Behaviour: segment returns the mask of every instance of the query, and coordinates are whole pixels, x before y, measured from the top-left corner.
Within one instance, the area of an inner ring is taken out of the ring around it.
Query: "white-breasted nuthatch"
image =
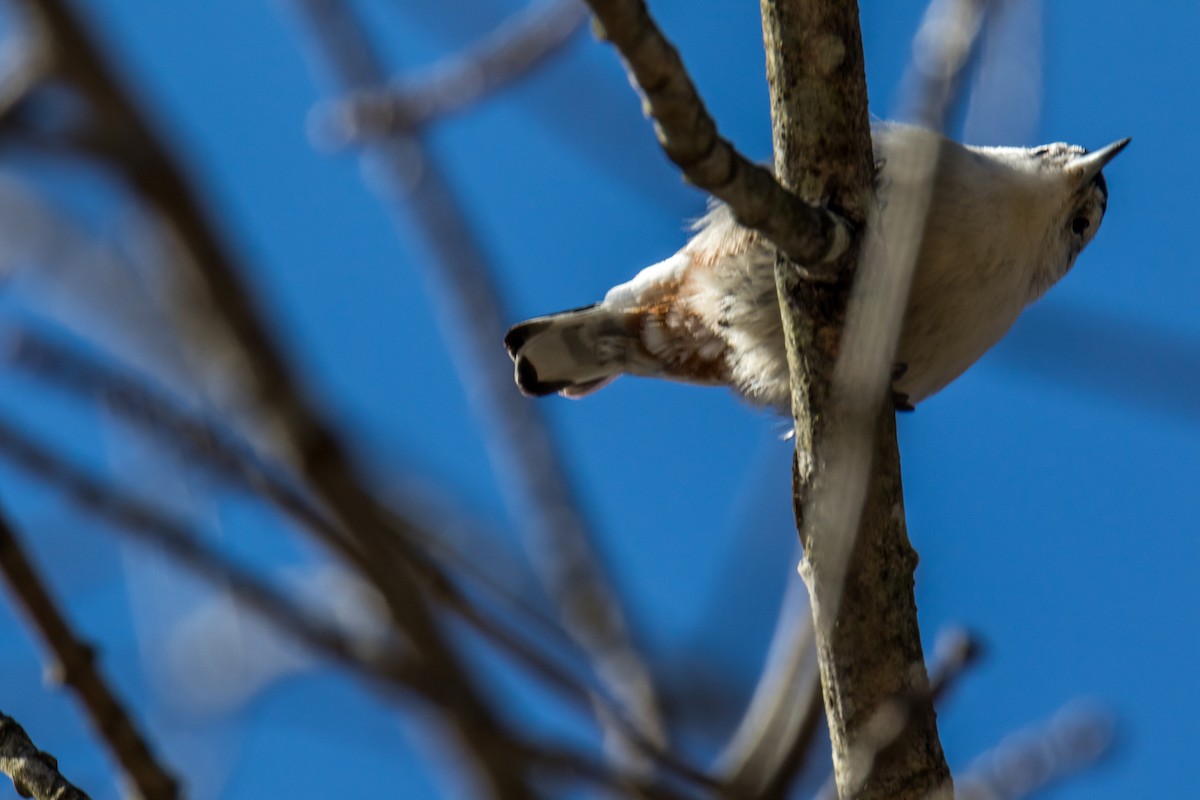
[[[1064,276],[1098,231],[1109,197],[1102,169],[1130,142],[1126,138],[1090,154],[1081,147],[1059,143],[1032,148],[967,147],[920,128],[881,123],[873,129],[874,154],[882,169],[877,190],[882,215],[888,215],[889,155],[938,136],[938,158],[929,208],[897,349],[894,389],[900,405],[914,404],[943,388],[976,361],[1008,331],[1024,307]],[[623,373],[734,387],[749,400],[785,411],[790,408],[789,374],[774,275],[775,248],[761,236],[737,224],[727,206],[715,205],[695,226],[695,234],[679,252],[610,290],[600,304],[524,321],[511,329],[505,339],[521,391],[532,396],[559,393],[575,399],[596,390]]]

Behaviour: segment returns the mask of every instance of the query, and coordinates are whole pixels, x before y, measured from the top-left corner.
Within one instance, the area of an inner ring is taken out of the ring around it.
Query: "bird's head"
[[[1039,295],[1067,273],[1080,253],[1095,236],[1103,219],[1108,203],[1108,187],[1102,169],[1132,141],[1126,137],[1091,153],[1080,146],[1061,143],[1049,144],[1026,150],[1027,166],[1049,189],[1052,200],[1049,210],[1051,225],[1044,243],[1048,256],[1035,276],[1034,294]]]

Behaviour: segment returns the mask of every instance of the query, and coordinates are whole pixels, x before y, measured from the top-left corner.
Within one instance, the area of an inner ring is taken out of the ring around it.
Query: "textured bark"
[[[794,505],[806,557],[800,569],[812,596],[820,668],[839,797],[894,799],[952,797],[950,777],[937,735],[917,623],[912,577],[918,558],[907,540],[894,418],[890,400],[832,390],[859,248],[855,245],[841,263],[838,278],[832,285],[812,283],[784,258],[777,263],[777,278],[788,341],[797,447],[794,469]],[[861,226],[871,217],[873,164],[857,6],[853,0],[761,0],[773,114],[776,172],[783,184],[811,203],[824,203]],[[858,483],[842,480],[858,472]]]
[[[618,48],[633,84],[643,96],[645,113],[654,120],[656,136],[667,155],[681,170],[688,181],[727,203],[739,224],[758,231],[814,275],[827,278],[850,242],[846,222],[818,203],[804,202],[782,187],[770,171],[745,159],[717,130],[677,52],[651,18],[643,0],[586,0],[597,17],[597,33]]]
[[[824,203],[839,210],[849,222],[861,226],[867,218],[873,169],[861,35],[854,3],[761,0],[771,105],[776,174],[783,185],[811,203]],[[832,286],[806,281],[793,264],[781,258],[777,266],[791,369],[800,487],[796,507],[799,521],[804,488],[812,481],[813,434],[817,423],[811,412],[824,408],[858,250],[854,245],[838,262],[838,278]]]
[[[21,726],[15,720],[0,712],[0,770],[12,778],[14,787],[22,797],[31,797],[37,800],[89,800],[88,795],[65,779],[58,770],[57,760],[51,755],[38,749]]]

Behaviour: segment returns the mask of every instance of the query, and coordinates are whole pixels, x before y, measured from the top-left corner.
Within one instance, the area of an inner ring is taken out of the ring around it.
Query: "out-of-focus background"
[[[1043,794],[1058,798],[1189,797],[1197,782],[1200,535],[1200,276],[1191,224],[1200,172],[1193,135],[1200,122],[1200,5],[1011,0],[986,36],[952,133],[973,144],[1072,142],[1094,148],[1128,135],[1134,143],[1106,172],[1112,197],[1102,231],[1071,273],[977,367],[899,422],[910,536],[921,555],[916,591],[927,649],[949,624],[977,631],[987,652],[940,710],[941,737],[953,769],[1075,700],[1111,712],[1116,740],[1104,762]],[[308,120],[326,90],[308,63],[306,37],[287,2],[110,0],[77,5],[195,179],[233,246],[256,268],[251,280],[295,363],[396,496],[451,507],[488,535],[489,547],[472,555],[501,582],[527,583],[511,518],[432,310],[414,230],[392,219],[369,187],[379,180],[350,153],[314,149]],[[102,664],[195,797],[357,796],[377,787],[414,799],[450,793],[424,728],[234,610],[231,602],[150,553],[108,534],[53,493],[0,466],[0,498],[29,533],[30,544],[82,631],[101,645]],[[787,423],[722,391],[625,378],[585,401],[540,400],[664,694],[717,728],[734,724],[761,668],[781,597],[796,565]],[[614,53],[583,30],[562,53],[510,89],[428,128],[427,137],[489,255],[510,321],[587,303],[681,245],[704,200],[663,157]],[[30,257],[14,205],[0,220],[0,244],[9,271],[0,294],[0,336],[33,324],[171,372],[172,348],[122,263],[154,260],[129,246],[139,221],[101,173],[66,162],[54,165],[0,152],[0,185],[14,180],[71,219],[81,241],[40,242],[63,258]],[[321,557],[249,504],[222,497],[105,414],[7,369],[0,370],[0,413],[202,523],[222,546],[317,604],[346,597]],[[649,7],[678,47],[722,133],[753,158],[770,158],[770,125],[757,3],[656,0]],[[9,603],[0,608],[0,704],[95,797],[117,797],[109,762],[67,695],[44,682],[41,650]],[[514,0],[362,0],[358,5],[391,69],[415,70],[473,41],[522,6]],[[862,0],[861,10],[872,113],[897,114],[923,4]],[[516,699],[507,713],[555,731],[555,717]],[[701,738],[687,746],[709,755],[719,742]],[[352,769],[328,771],[331,756]]]

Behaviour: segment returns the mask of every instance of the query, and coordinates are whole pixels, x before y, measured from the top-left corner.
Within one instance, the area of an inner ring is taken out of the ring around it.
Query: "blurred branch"
[[[983,646],[980,640],[970,631],[957,627],[949,627],[939,632],[935,644],[933,660],[928,669],[930,698],[936,706],[946,698],[966,672],[979,663],[983,653]]]
[[[128,371],[107,365],[41,333],[26,328],[18,330],[7,356],[15,367],[50,385],[75,395],[97,400],[121,418],[149,433],[158,441],[176,451],[189,464],[201,466],[230,485],[266,500],[297,521],[314,528],[329,528],[333,523],[305,494],[287,480],[287,476],[263,463],[248,444],[233,437],[197,414],[193,414]],[[341,532],[325,531],[329,537],[342,536]]]
[[[1012,331],[989,356],[990,362],[1044,382],[1066,386],[1084,395],[1118,403],[1140,416],[1152,414],[1168,416],[1195,426],[1200,420],[1200,341],[1195,334],[1163,324],[1163,319],[1143,319],[1075,305],[1054,297],[1028,308]],[[1113,363],[1122,363],[1122,370],[1113,370]]]
[[[52,68],[51,55],[42,35],[23,35],[8,29],[0,45],[0,120],[6,116],[40,84],[46,79]]]
[[[34,745],[25,731],[14,719],[0,712],[0,770],[10,777],[17,792],[23,797],[33,797],[39,800],[89,800],[88,795],[67,781],[58,770],[57,758],[41,750]]]
[[[830,265],[846,254],[851,238],[847,223],[820,204],[804,202],[778,182],[768,169],[750,162],[719,134],[677,52],[651,18],[643,0],[586,0],[598,19],[597,34],[617,47],[635,86],[643,94],[646,114],[654,119],[656,135],[666,154],[681,170],[688,181],[728,204],[740,224],[761,233],[805,270],[828,277]]]
[[[200,467],[229,486],[266,501],[291,519],[332,539],[345,535],[333,528],[335,522],[273,466],[257,456],[251,447],[212,421],[184,408],[180,401],[163,393],[123,367],[94,358],[39,332],[26,328],[18,330],[8,355],[13,365],[35,378],[78,397],[98,401],[122,419],[149,434],[161,444],[176,451],[186,463]],[[523,622],[562,643],[572,643],[550,619],[499,584],[490,575],[432,531],[417,526],[398,516],[389,517],[389,527],[410,540],[406,555],[412,559],[414,569],[434,595],[454,608],[470,602],[459,594],[450,577],[466,577],[496,605],[505,607]],[[439,519],[451,511],[438,508]]]
[[[1106,712],[1084,705],[1070,705],[1062,709],[1050,722],[1012,734],[992,750],[978,757],[956,780],[958,800],[1020,800],[1033,796],[1051,784],[1069,777],[1093,765],[1109,751],[1114,737],[1113,721]]]
[[[199,534],[167,514],[94,479],[29,438],[5,421],[0,420],[0,457],[22,471],[64,493],[71,502],[124,531],[213,584],[230,590],[241,603],[293,638],[332,661],[347,666],[369,682],[386,686],[391,694],[397,689],[410,689],[444,708],[456,702],[455,687],[418,668],[417,655],[400,655],[395,642],[358,640],[311,616],[280,593],[203,542]],[[543,672],[534,670],[549,686],[586,701],[591,696],[578,690],[575,683],[550,668]],[[664,755],[664,764],[677,774],[704,784],[705,779]],[[498,749],[531,755],[537,751],[505,739],[492,743]]]
[[[24,608],[31,622],[56,660],[55,674],[73,691],[86,710],[93,726],[144,800],[167,800],[180,796],[180,790],[175,778],[160,763],[146,740],[96,666],[94,647],[79,639],[52,597],[45,583],[23,548],[4,511],[0,509],[0,568],[16,601]]]
[[[397,689],[412,691],[447,712],[452,712],[458,687],[420,668],[419,653],[399,653],[395,642],[358,640],[305,612],[286,597],[204,543],[199,535],[174,518],[83,473],[0,419],[0,457],[27,474],[63,492],[68,499],[93,515],[114,525],[213,584],[229,590],[241,603],[310,649],[342,665],[394,696]],[[629,784],[648,796],[668,798],[677,795],[653,784],[643,784],[635,777],[583,766],[590,763],[585,756],[549,745],[537,746],[510,735],[491,742],[494,757],[568,768],[604,785]],[[712,781],[672,756],[628,732],[629,736],[668,773],[692,787],[712,787]],[[598,698],[579,691],[573,681],[535,661],[535,673],[551,687],[581,700]],[[615,720],[628,726],[617,709],[612,711]],[[4,542],[0,537],[0,558]]]
[[[732,795],[742,798],[784,798],[797,774],[805,765],[805,756],[816,735],[822,715],[820,675],[814,652],[815,639],[811,613],[806,603],[796,596],[803,591],[798,580],[793,580],[788,586],[764,669],[741,723],[718,760],[726,784]]]
[[[30,476],[62,492],[72,503],[113,525],[216,586],[229,590],[242,604],[303,645],[394,695],[397,689],[411,690],[445,710],[458,700],[455,686],[419,668],[418,654],[401,655],[395,642],[361,640],[315,617],[204,542],[197,533],[168,514],[91,477],[0,419],[0,457]],[[642,737],[631,720],[599,690],[588,687],[498,624],[494,616],[481,613],[475,605],[467,603],[451,608],[480,633],[524,665],[549,688],[583,708],[597,703],[626,738],[670,775],[692,787],[713,787],[713,781],[653,742]],[[491,743],[505,757],[539,758],[569,755],[550,747],[537,748],[510,737]],[[654,794],[654,787],[618,773],[607,780],[631,781]]]
[[[599,677],[652,742],[666,741],[648,669],[630,641],[624,614],[597,557],[592,534],[565,479],[565,471],[537,407],[513,390],[508,362],[496,356],[506,326],[485,254],[437,163],[415,135],[398,134],[367,144],[363,157],[386,188],[385,199],[399,223],[412,218],[433,256],[433,267],[426,271],[437,307],[439,321],[483,433],[498,478],[507,485],[505,495],[518,509],[514,519],[530,521],[524,526],[528,551],[568,630],[591,657]],[[308,32],[313,59],[327,70],[340,92],[377,87],[385,81],[385,72],[368,37],[348,4],[331,0],[290,0],[289,5]]]
[[[519,798],[530,794],[522,763],[496,746],[508,736],[464,669],[414,583],[410,564],[396,557],[387,542],[395,536],[378,514],[378,506],[334,429],[310,401],[260,317],[241,276],[246,273],[226,247],[178,166],[118,81],[65,0],[25,0],[34,23],[32,34],[45,33],[54,55],[55,75],[78,93],[90,114],[74,140],[79,148],[112,169],[177,238],[188,256],[176,259],[175,308],[192,352],[219,363],[250,404],[258,426],[283,446],[348,537],[322,540],[359,570],[383,597],[393,620],[420,653],[415,666],[426,674],[420,683],[442,701],[452,732],[492,795]]]
[[[0,420],[0,457],[27,474],[63,492],[69,500],[100,519],[105,520],[209,582],[232,592],[239,602],[306,647],[346,667],[394,697],[397,689],[412,691],[445,710],[456,701],[455,687],[421,670],[415,656],[401,654],[394,643],[356,639],[307,613],[281,594],[204,543],[198,534],[168,515],[86,475]],[[647,796],[667,798],[679,796],[667,790],[593,765],[584,755],[551,745],[531,744],[512,736],[491,743],[498,757],[529,761],[547,769],[562,769],[588,777],[589,781],[612,788],[626,783]],[[641,744],[670,775],[692,787],[712,788],[712,781],[667,753],[654,750],[648,742]],[[552,687],[583,700],[574,683],[551,670],[544,672],[534,672]],[[0,567],[7,569],[4,536],[0,526]]]
[[[570,42],[588,17],[586,6],[579,0],[537,0],[516,13],[474,44],[419,73],[394,81],[387,87],[364,86],[339,99],[329,101],[318,106],[310,118],[310,127],[322,145],[341,147],[396,133],[410,132],[436,119],[468,107],[531,73]]]
[[[179,404],[157,392],[136,377],[111,365],[103,364],[45,336],[27,330],[19,333],[9,356],[17,367],[70,393],[98,399],[125,420],[145,430],[167,446],[178,448],[188,463],[204,465],[225,480],[268,501],[301,524],[312,527],[327,527],[332,523],[269,468],[258,461],[246,445],[230,438],[206,420],[188,414]],[[556,643],[574,645],[554,623],[490,580],[488,576],[427,531],[413,531],[421,536],[414,554],[428,554],[449,570],[443,571],[421,559],[413,562],[415,573],[432,598],[558,694],[581,707],[597,706],[640,751],[669,770],[702,785],[711,781],[639,733],[636,724],[602,686],[593,685],[587,676],[579,676],[531,642],[527,630],[535,630],[552,637]],[[63,463],[27,440],[16,442],[13,451],[29,454],[18,460],[47,466],[38,476],[72,486],[82,479]],[[465,574],[484,597],[484,602],[473,602],[451,578]],[[505,608],[525,627],[507,624],[499,610]],[[121,499],[110,486],[102,493],[111,500]],[[139,515],[144,518],[157,516],[148,510]],[[0,434],[0,458],[6,451]],[[122,501],[128,507],[137,503],[127,498]]]
[[[431,691],[429,680],[412,667],[412,659],[398,656],[395,643],[353,642],[336,629],[312,617],[274,589],[214,549],[184,523],[86,474],[28,437],[6,421],[0,419],[0,458],[32,477],[62,492],[70,502],[124,531],[209,582],[232,592],[241,602],[286,633],[335,662],[345,664],[370,679],[427,692]],[[433,689],[434,701],[445,689]]]

